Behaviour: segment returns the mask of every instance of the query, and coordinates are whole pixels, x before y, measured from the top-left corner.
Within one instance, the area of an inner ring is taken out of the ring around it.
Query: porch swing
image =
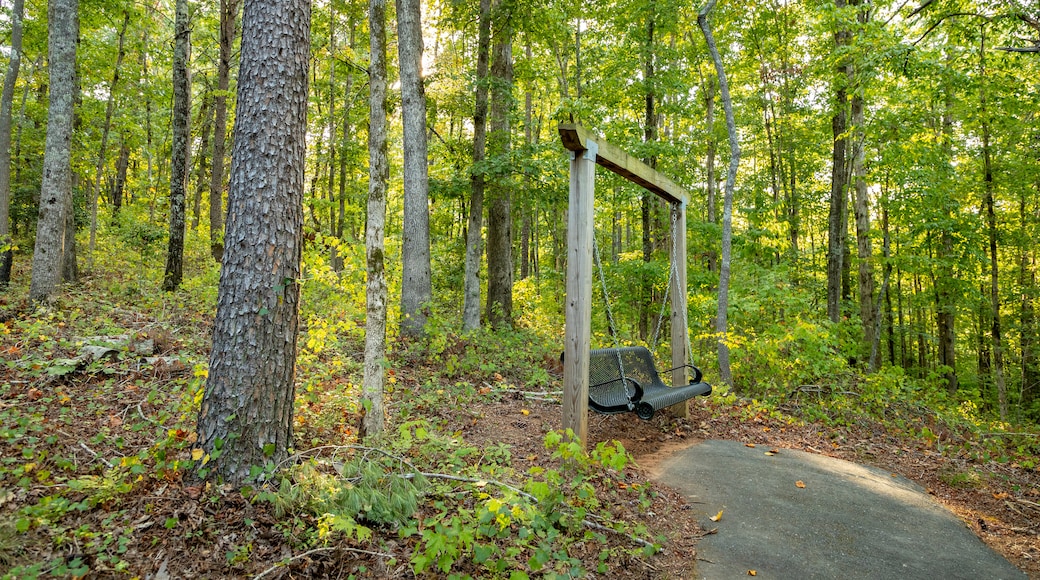
[[[621,346],[611,306],[610,298],[598,245],[593,236],[593,252],[607,318],[608,330],[614,342],[613,348],[590,349],[588,405],[591,409],[602,414],[614,414],[634,411],[640,419],[649,420],[659,409],[683,403],[696,396],[708,396],[712,391],[711,385],[702,381],[702,371],[691,364],[687,314],[685,309],[681,312],[682,332],[687,359],[683,365],[666,370],[667,374],[682,369],[689,369],[692,373],[692,383],[680,386],[667,386],[660,377],[650,349],[643,346]],[[665,308],[669,300],[669,293],[677,275],[676,255],[677,217],[682,212],[672,211],[671,246],[669,265],[669,278],[650,345],[656,350],[659,335],[665,316]]]

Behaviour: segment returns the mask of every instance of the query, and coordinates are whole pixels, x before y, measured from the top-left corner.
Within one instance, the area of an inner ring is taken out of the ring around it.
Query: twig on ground
[[[287,566],[292,562],[316,553],[340,550],[374,556],[380,557],[393,558],[392,554],[364,550],[346,547],[319,547],[302,553],[283,560],[270,567],[254,577],[253,580],[259,580],[271,573],[279,569]]]
[[[96,452],[90,448],[84,443],[80,441],[79,445],[85,450],[92,455],[97,459],[105,464],[107,467],[112,468],[113,464]]]

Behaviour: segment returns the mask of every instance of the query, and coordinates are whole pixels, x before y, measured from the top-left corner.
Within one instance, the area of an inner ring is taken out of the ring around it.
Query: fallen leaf
[[[1005,492],[1001,492],[1003,493],[994,493],[992,494],[994,498],[1000,500],[1007,499],[1009,496],[1009,494]]]
[[[795,482],[796,487],[803,489],[806,487],[805,483],[802,481],[800,480]]]
[[[486,481],[481,480],[473,483],[473,486],[476,487],[480,488],[484,487],[488,485],[488,482]]]
[[[774,448],[770,450],[770,453],[774,454],[779,454],[780,452],[778,448]]]
[[[198,461],[202,458],[204,454],[204,450],[200,448],[196,448],[192,450],[192,460]]]
[[[748,443],[744,445],[747,447],[752,448],[756,447],[756,445],[752,443]]]
[[[777,454],[769,450],[769,452],[765,452],[764,455],[769,456],[773,456]]]
[[[724,510],[720,510],[716,515],[709,518],[711,521],[716,522],[720,521],[722,518]]]
[[[500,374],[496,372],[493,376],[495,380],[500,382],[504,380],[504,377]]]
[[[757,576],[757,571],[755,570],[748,570],[747,575],[750,576]]]
[[[768,426],[764,426],[766,427],[763,427],[763,431],[766,432],[772,431],[770,430],[772,429]]]
[[[527,409],[522,409],[521,412],[524,416],[530,415],[530,411]]]

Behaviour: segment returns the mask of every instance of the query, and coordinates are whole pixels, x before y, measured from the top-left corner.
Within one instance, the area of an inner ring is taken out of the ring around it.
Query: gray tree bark
[[[361,399],[364,411],[359,438],[380,433],[384,428],[383,396],[385,377],[387,287],[385,279],[384,248],[387,182],[389,178],[386,126],[386,97],[387,89],[385,0],[369,0],[370,53],[369,76],[369,187],[366,229],[366,253],[367,269],[365,350]]]
[[[873,266],[872,246],[870,236],[869,202],[866,182],[865,155],[864,104],[861,89],[857,89],[851,103],[852,119],[855,135],[853,145],[853,168],[855,197],[854,212],[856,231],[858,266],[858,290],[860,313],[863,332],[864,352],[869,353],[874,349],[876,324],[874,315],[875,309],[874,301],[875,285]],[[877,371],[876,367],[870,365],[870,372]]]
[[[173,100],[171,169],[170,180],[169,240],[163,286],[164,291],[174,291],[180,286],[183,274],[183,253],[184,247],[186,194],[190,160],[189,124],[190,100],[190,81],[188,65],[190,54],[190,27],[187,0],[176,0],[175,39],[173,62]]]
[[[33,302],[47,300],[61,282],[67,216],[67,200],[71,199],[71,141],[73,121],[76,45],[76,31],[78,0],[50,0],[48,4],[48,27],[49,105],[38,221],[29,296]]]
[[[237,16],[242,0],[221,0],[220,32],[219,43],[219,57],[217,71],[217,91],[214,101],[214,136],[210,185],[210,244],[212,257],[217,263],[221,261],[223,250],[223,224],[224,218],[223,193],[225,158],[225,150],[227,139],[227,97],[230,85],[230,77],[232,49],[237,27]]]
[[[848,180],[847,155],[847,117],[846,108],[847,96],[846,85],[851,72],[849,60],[845,58],[839,63],[835,83],[835,109],[832,119],[833,146],[832,151],[832,173],[828,236],[827,273],[827,310],[829,319],[835,323],[839,322],[841,313],[842,277],[844,262],[847,215],[847,197],[846,188]],[[840,49],[849,42],[850,33],[843,29],[834,33],[836,49]],[[846,0],[836,0],[836,6],[840,9],[846,7]]]
[[[719,83],[719,89],[725,115],[730,153],[730,158],[724,190],[721,254],[716,320],[716,333],[718,337],[718,355],[721,380],[732,389],[733,383],[727,339],[728,327],[728,293],[730,278],[732,247],[732,210],[736,173],[739,165],[740,153],[732,102],[727,79],[720,56],[707,19],[708,15],[715,6],[716,0],[709,0],[706,6],[699,11],[697,20],[705,39],[714,64]]]
[[[430,238],[428,198],[428,172],[426,122],[426,100],[421,74],[423,42],[422,38],[420,0],[396,0],[404,146],[403,168],[404,188],[404,205],[402,259],[401,332],[405,335],[417,336],[423,333],[427,317],[426,307],[432,299]]]
[[[213,117],[211,108],[212,94],[207,87],[199,112],[198,118],[201,128],[197,160],[195,171],[195,184],[193,191],[191,230],[197,231],[201,218],[201,202],[204,189],[208,191],[208,160],[210,135],[213,125]],[[204,84],[209,85],[208,81]]]
[[[230,484],[241,484],[250,478],[250,467],[285,459],[291,446],[302,239],[304,171],[310,25],[309,0],[250,0],[245,7],[228,203],[229,207],[209,373],[198,420],[199,443],[210,461],[198,471],[199,478],[217,477]]]
[[[486,308],[488,319],[496,329],[512,325],[513,262],[512,255],[512,180],[510,175],[499,174],[489,188],[487,256],[488,270],[488,292]],[[512,51],[512,16],[500,2],[495,17],[499,32],[494,40],[493,59],[491,66],[492,87],[491,92],[490,150],[493,156],[508,156],[511,148],[511,131],[510,114],[512,107],[513,70]]]
[[[473,167],[470,183],[471,189],[467,230],[465,265],[463,319],[463,330],[474,330],[480,327],[480,281],[479,276],[482,252],[482,239],[485,174],[481,166],[485,157],[488,104],[488,72],[489,62],[491,5],[490,0],[480,0],[479,10],[474,122]]]
[[[22,45],[22,25],[24,13],[24,0],[15,0],[11,10],[11,36],[10,57],[0,100],[0,288],[6,288],[9,284],[13,258],[12,241],[10,234],[11,164],[12,116],[15,84],[19,73]]]
[[[93,267],[93,257],[96,246],[96,242],[98,211],[98,201],[106,158],[107,146],[115,103],[115,97],[120,75],[121,66],[125,55],[125,36],[130,20],[130,12],[125,9],[123,22],[119,35],[117,56],[114,68],[112,81],[109,87],[109,91],[104,122],[95,170],[95,175],[89,208],[91,213],[90,230],[88,246],[88,271]]]

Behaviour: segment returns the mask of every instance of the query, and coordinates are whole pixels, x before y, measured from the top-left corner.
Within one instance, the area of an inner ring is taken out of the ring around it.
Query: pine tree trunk
[[[225,150],[227,139],[227,99],[230,83],[230,77],[232,50],[237,28],[237,15],[242,0],[221,0],[220,5],[221,14],[220,21],[219,56],[217,71],[217,93],[214,99],[214,138],[212,158],[212,167],[209,190],[210,202],[210,245],[212,258],[219,263],[222,259],[223,247],[224,214],[223,207],[223,192],[225,157]]]
[[[190,83],[188,65],[190,54],[190,33],[187,0],[176,0],[175,39],[173,62],[173,102],[169,224],[169,240],[163,284],[163,290],[170,292],[176,290],[182,281],[185,226],[185,203],[190,160],[189,123],[190,101]]]
[[[491,5],[489,0],[480,0],[478,31],[475,101],[473,137],[473,166],[470,179],[470,194],[464,272],[463,330],[476,330],[480,325],[480,282],[479,275],[482,250],[483,208],[484,203],[485,173],[481,166],[485,157],[488,104],[488,74],[490,43]]]
[[[61,280],[67,216],[67,200],[71,198],[71,143],[73,120],[76,48],[76,31],[78,0],[50,0],[48,4],[48,31],[49,105],[37,230],[34,252],[29,296],[34,303],[48,299],[56,289]]]
[[[426,99],[421,76],[422,50],[421,10],[419,0],[396,0],[404,147],[403,165],[404,201],[402,256],[401,331],[403,335],[418,336],[423,333],[428,314],[426,309],[432,298],[432,291],[428,189],[426,114]]]
[[[489,188],[487,260],[488,266],[488,292],[486,309],[489,320],[495,328],[512,326],[513,261],[512,256],[512,185],[510,176],[499,174]],[[512,49],[512,14],[503,9],[500,3],[495,19],[498,29],[494,44],[491,72],[492,84],[490,123],[490,144],[491,155],[504,158],[509,155],[511,147],[511,133],[510,114],[512,102],[513,74]]]
[[[369,188],[366,225],[367,297],[366,333],[363,380],[361,397],[364,413],[359,438],[380,433],[384,427],[383,395],[385,376],[384,364],[386,349],[385,339],[386,329],[387,292],[384,270],[384,231],[387,185],[389,174],[386,129],[386,94],[387,90],[385,0],[369,0],[370,55],[369,76]]]
[[[250,467],[285,460],[292,445],[292,424],[301,268],[303,173],[306,155],[307,66],[310,53],[310,6],[308,0],[253,0],[245,6],[243,33],[225,248],[220,278],[209,373],[198,420],[199,445],[211,460],[200,468],[197,475],[237,486],[250,479]]]
[[[0,98],[0,289],[6,288],[10,281],[13,258],[10,217],[11,189],[11,164],[12,116],[15,86],[19,72],[22,46],[22,25],[24,13],[24,0],[15,0],[11,10],[11,40],[9,61]]]

